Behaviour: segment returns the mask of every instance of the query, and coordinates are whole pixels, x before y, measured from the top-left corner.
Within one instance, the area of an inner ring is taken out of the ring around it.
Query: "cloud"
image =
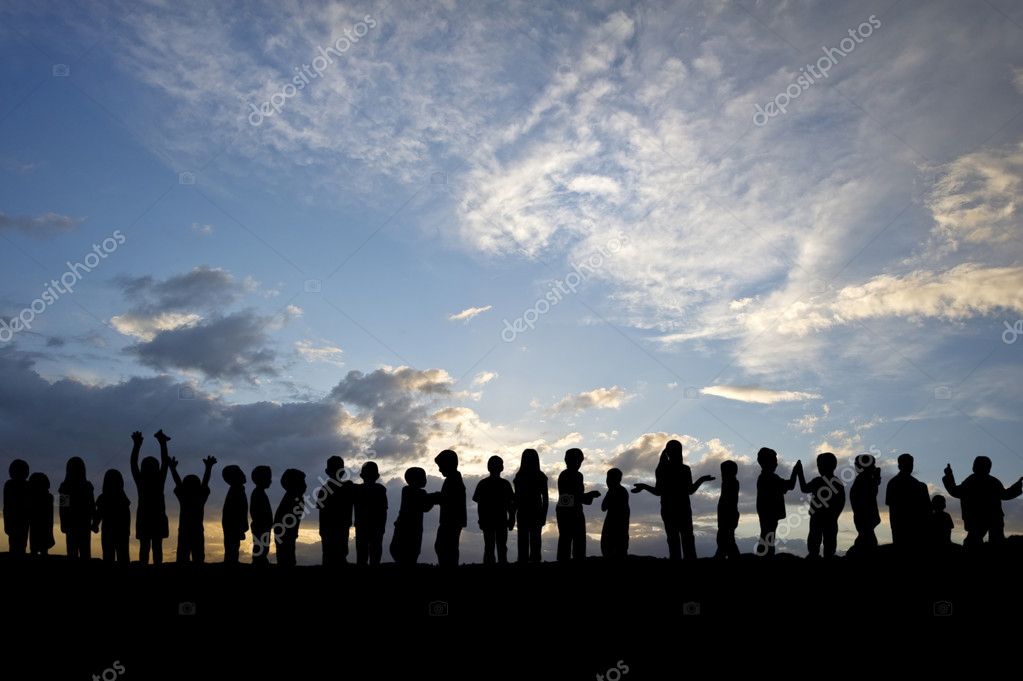
[[[631,396],[623,389],[616,385],[609,388],[599,388],[566,396],[553,405],[550,410],[553,413],[577,413],[587,409],[619,409]]]
[[[492,309],[492,305],[487,305],[482,307],[473,307],[467,308],[457,313],[453,313],[448,316],[449,321],[467,321],[479,315]]]
[[[214,225],[210,224],[205,224],[194,222],[191,225],[191,231],[199,236],[203,237],[212,235],[215,229]]]
[[[498,373],[490,371],[483,371],[475,375],[472,382],[472,386],[481,386],[485,385],[498,377]]]
[[[343,365],[342,359],[343,351],[340,347],[328,345],[316,345],[312,340],[300,340],[295,342],[295,347],[298,354],[305,360],[309,362],[320,362],[332,364],[339,366]]]
[[[580,175],[573,178],[569,181],[567,186],[569,190],[575,192],[595,194],[616,195],[621,192],[621,188],[617,181],[610,177],[595,175]]]
[[[709,395],[737,401],[760,404],[774,404],[779,402],[800,401],[820,398],[820,394],[798,391],[783,391],[773,390],[752,386],[739,386],[720,385],[704,387],[700,390],[701,394]]]
[[[10,216],[0,211],[0,232],[7,231],[18,231],[35,236],[51,236],[57,234],[69,232],[84,221],[84,218],[75,218],[52,212],[47,212],[35,217],[25,216]]]
[[[201,315],[193,313],[164,312],[151,314],[137,313],[128,313],[113,316],[110,320],[111,324],[119,333],[130,336],[145,342],[152,341],[158,333],[195,325],[202,319]]]

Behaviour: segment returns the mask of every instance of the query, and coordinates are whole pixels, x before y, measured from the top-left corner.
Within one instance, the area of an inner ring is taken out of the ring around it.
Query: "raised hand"
[[[210,468],[217,463],[217,459],[211,455],[203,459],[204,465],[208,468]]]
[[[131,437],[133,444],[137,447],[141,446],[144,438],[140,431],[136,431],[132,433]]]
[[[715,476],[706,475],[702,475],[696,482],[697,486],[707,482],[715,480]]]
[[[154,437],[159,443],[164,444],[172,439],[170,437],[163,433],[162,429],[155,433]]]
[[[168,460],[168,465],[169,465],[171,469],[176,470],[178,464],[178,460],[174,457],[169,457]]]
[[[944,475],[948,476],[952,476],[953,472],[950,464],[946,464],[946,466],[944,469]]]

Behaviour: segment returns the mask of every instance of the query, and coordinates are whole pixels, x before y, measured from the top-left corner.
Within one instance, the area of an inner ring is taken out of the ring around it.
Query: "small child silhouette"
[[[852,553],[861,554],[874,552],[878,545],[875,529],[881,522],[877,503],[877,499],[880,483],[880,471],[876,466],[876,460],[872,455],[863,454],[856,457],[855,462],[857,474],[850,488],[849,499],[857,532]]]
[[[222,515],[222,526],[224,538],[224,563],[236,565],[239,561],[240,546],[248,529],[248,503],[245,492],[246,475],[238,465],[229,465],[222,470],[222,478],[230,487],[225,497]]]
[[[504,468],[502,458],[498,456],[490,456],[487,466],[490,475],[480,480],[471,499],[478,504],[479,524],[484,536],[484,564],[495,564],[495,548],[497,563],[507,564],[507,534],[514,527],[515,515],[515,505],[514,494],[511,483],[500,476]]]
[[[177,469],[178,463],[176,458],[170,458],[169,466],[175,484],[174,493],[179,501],[179,519],[177,553],[176,559],[177,563],[203,563],[205,558],[204,547],[204,509],[210,493],[209,482],[212,470],[217,460],[212,456],[208,456],[202,460],[205,468],[202,480],[196,475],[186,475],[183,480],[179,475]]]
[[[559,532],[557,555],[557,561],[582,560],[586,555],[586,523],[583,505],[589,505],[602,494],[598,491],[584,491],[584,481],[580,470],[584,457],[583,451],[575,447],[566,451],[565,458],[566,469],[559,475],[558,482],[559,497],[556,508],[556,516]]]
[[[130,561],[128,549],[131,521],[130,502],[124,490],[124,480],[122,474],[117,469],[110,469],[105,472],[101,493],[96,500],[95,513],[92,528],[93,532],[99,532],[102,526],[101,542],[103,561],[107,563],[118,563],[126,566]]]
[[[837,457],[832,453],[826,452],[818,455],[816,461],[819,475],[808,482],[804,478],[801,464],[796,468],[801,492],[810,495],[809,504],[809,529],[807,541],[808,558],[820,558],[823,543],[823,557],[830,558],[835,556],[837,545],[838,519],[845,505],[846,498],[844,485],[835,474],[837,467]]]
[[[272,483],[272,472],[269,466],[261,465],[255,467],[252,471],[252,479],[254,486],[250,499],[249,507],[251,520],[250,527],[253,539],[252,560],[253,565],[269,566],[269,553],[273,523],[273,510],[266,491]]]
[[[30,469],[28,463],[21,459],[14,459],[9,466],[10,479],[5,482],[3,492],[4,496],[3,501],[4,530],[8,537],[9,549],[12,556],[23,556],[26,551],[29,533],[31,516],[30,505],[30,495],[28,481]]]
[[[322,562],[324,566],[346,565],[349,552],[350,533],[353,517],[353,483],[349,480],[343,480],[346,474],[344,460],[339,456],[332,456],[328,458],[325,471],[328,477],[322,487],[325,494],[319,504],[319,516],[320,520],[319,533],[321,538]]]
[[[402,565],[416,565],[421,551],[423,532],[423,517],[425,512],[430,510],[433,506],[425,490],[427,479],[425,470],[419,467],[411,467],[406,470],[404,476],[407,485],[402,489],[400,510],[395,523],[389,551],[394,561]]]
[[[519,469],[513,478],[518,530],[518,548],[517,561],[521,563],[530,562],[541,562],[541,531],[546,522],[549,509],[548,477],[541,471],[538,454],[535,449],[526,449],[522,452]]]
[[[285,492],[276,510],[274,517],[274,531],[278,566],[288,568],[293,567],[297,564],[296,549],[297,539],[301,520],[304,516],[306,510],[303,497],[307,489],[305,474],[301,471],[296,469],[286,469],[281,477],[281,484]]]
[[[50,490],[50,481],[44,473],[36,472],[31,474],[28,480],[29,494],[29,541],[30,551],[32,555],[44,556],[55,544],[53,531],[54,523],[54,497]]]
[[[434,461],[444,479],[441,490],[430,494],[429,499],[440,506],[438,527],[434,546],[439,566],[446,567],[458,566],[459,558],[459,546],[461,531],[467,526],[467,515],[465,489],[461,474],[457,469],[458,461],[456,451],[444,450],[435,457]]]
[[[383,536],[385,532],[388,505],[386,488],[378,482],[380,476],[377,464],[371,461],[364,464],[360,471],[361,484],[355,486],[354,520],[356,531],[356,553],[358,565],[379,565],[382,554]]]
[[[934,495],[932,499],[932,515],[930,521],[930,533],[933,546],[939,550],[943,550],[952,545],[951,533],[954,528],[954,523],[951,516],[946,510],[946,500],[944,496],[940,495]]]
[[[756,505],[761,531],[756,554],[763,557],[775,555],[778,522],[786,516],[784,494],[794,489],[798,474],[802,468],[801,462],[797,461],[788,480],[782,479],[776,472],[778,465],[778,456],[775,450],[764,447],[758,451],[757,460],[762,470],[757,480],[757,492]]]
[[[725,559],[731,559],[738,558],[740,554],[735,539],[735,531],[739,522],[738,500],[740,487],[738,479],[738,466],[735,461],[727,460],[720,463],[721,483],[721,489],[717,509],[718,530],[717,535],[717,549],[714,558]]]
[[[159,430],[154,436],[160,445],[161,457],[159,461],[153,457],[144,457],[140,467],[138,459],[143,439],[142,433],[138,431],[132,432],[133,447],[130,458],[131,473],[137,489],[138,505],[136,512],[136,537],[140,542],[139,561],[143,564],[148,564],[151,550],[154,565],[162,563],[163,553],[163,540],[169,536],[169,526],[166,510],[164,491],[170,461],[167,444],[172,439]]]
[[[606,475],[607,493],[601,504],[601,510],[606,513],[602,529],[600,542],[601,554],[605,559],[620,560],[626,558],[628,552],[630,511],[628,490],[622,486],[623,472],[617,468],[610,468]]]
[[[78,456],[68,459],[65,478],[58,488],[60,496],[60,528],[66,538],[67,554],[71,559],[91,559],[91,529],[95,507],[94,492],[93,485],[87,480],[85,462]]]

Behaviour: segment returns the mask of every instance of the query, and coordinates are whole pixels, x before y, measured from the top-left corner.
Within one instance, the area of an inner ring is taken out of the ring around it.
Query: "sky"
[[[901,452],[915,455],[917,474],[937,492],[947,462],[961,479],[977,455],[988,455],[1006,485],[1023,475],[1023,340],[1023,108],[1023,4],[1008,2],[563,2],[173,3],[151,2],[8,2],[0,10],[0,454],[3,469],[18,456],[59,484],[67,457],[82,455],[97,489],[106,468],[127,472],[132,430],[144,431],[143,456],[159,452],[151,433],[164,428],[183,472],[199,472],[203,455],[219,459],[206,512],[208,557],[218,559],[224,465],[273,467],[275,505],[284,468],[302,469],[313,487],[329,455],[343,455],[352,477],[367,459],[379,463],[395,517],[405,468],[423,466],[433,491],[442,483],[432,458],[443,448],[457,451],[470,495],[491,454],[501,455],[511,477],[524,447],[536,448],[553,487],[567,447],[583,448],[586,485],[602,491],[607,468],[619,467],[626,483],[649,482],[666,439],[680,439],[695,475],[715,475],[726,458],[740,464],[740,548],[753,550],[756,450],[776,448],[784,475],[798,459],[813,473],[818,452],[835,452],[842,475],[856,454],[874,453],[887,481]],[[632,553],[667,555],[656,498],[632,494]],[[717,481],[693,496],[698,550],[713,553]],[[791,493],[784,551],[805,553],[805,497]],[[299,562],[319,561],[315,513],[301,524]],[[483,545],[471,507],[462,560],[479,561]],[[1023,500],[1005,502],[1009,531],[1023,532]],[[589,553],[597,554],[602,512],[588,508]],[[543,536],[545,557],[552,558],[557,536],[552,514]],[[422,560],[431,562],[435,513],[428,515]],[[848,510],[841,519],[840,550],[855,537]],[[949,505],[961,539],[959,506]],[[884,513],[879,539],[891,538]]]

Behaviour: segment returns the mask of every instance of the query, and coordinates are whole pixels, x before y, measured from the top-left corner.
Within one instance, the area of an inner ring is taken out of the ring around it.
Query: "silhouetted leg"
[[[9,548],[11,555],[25,555],[28,538],[28,534],[15,530],[14,533],[9,536]]]
[[[496,562],[495,557],[496,531],[492,528],[486,528],[482,530],[484,541],[484,549],[483,564],[492,564]]]
[[[140,564],[145,565],[149,563],[150,541],[148,538],[140,538],[139,560]]]
[[[238,564],[240,551],[240,540],[236,539],[231,539],[225,538],[224,543],[224,564]]]
[[[156,565],[162,564],[163,560],[163,538],[152,539],[151,545],[153,564]]]
[[[1004,521],[1001,517],[997,519],[993,520],[988,532],[988,541],[992,544],[1001,544],[1005,541],[1004,530]]]
[[[680,560],[682,557],[681,544],[681,539],[679,526],[675,519],[668,515],[662,514],[669,550],[669,558],[672,560]]]
[[[269,532],[253,531],[253,539],[252,562],[255,565],[269,565]]]
[[[834,558],[837,548],[837,538],[838,528],[837,519],[829,519],[824,529],[823,544],[824,558]]]
[[[529,558],[530,562],[538,563],[542,562],[542,553],[541,549],[542,537],[542,527],[535,527],[530,530],[529,537]]]
[[[584,514],[580,513],[573,519],[572,538],[572,558],[575,560],[584,560],[586,556],[586,536],[585,531],[586,527]]]
[[[776,534],[778,522],[777,519],[760,517],[760,541],[757,548],[757,555],[767,557],[775,555]]]
[[[204,549],[204,533],[201,532],[196,535],[192,549],[192,562],[199,564],[204,563],[205,554]]]
[[[372,534],[369,560],[371,565],[379,565],[381,560],[382,555],[383,531]]]
[[[408,562],[411,564],[417,564],[422,548],[422,530],[420,527],[415,533],[410,542],[410,546],[408,556]]]
[[[558,514],[557,518],[557,522],[559,534],[557,549],[557,560],[560,562],[570,560],[572,551],[572,528],[569,526],[571,521],[562,514]]]
[[[338,549],[339,562],[346,565],[348,562],[350,535],[351,526],[345,528],[343,533],[339,539],[340,543],[339,550]]]
[[[809,522],[809,531],[807,539],[807,544],[808,558],[815,558],[820,557],[820,550],[823,537],[821,522],[816,516],[811,516]]]
[[[102,559],[104,563],[112,563],[116,561],[115,547],[115,543],[111,536],[104,536],[108,533],[104,533],[101,537],[101,543]]]
[[[507,538],[508,532],[507,527],[502,525],[496,528],[495,534],[497,557],[498,563],[505,564],[508,562],[507,555]]]
[[[367,531],[356,528],[356,547],[357,565],[367,565],[369,560],[369,540]]]
[[[184,563],[188,561],[189,557],[189,538],[187,532],[179,529],[176,560],[177,563]]]
[[[683,557],[686,560],[697,560],[697,555],[695,545],[695,539],[690,522],[688,529],[684,526],[681,538]]]
[[[983,527],[978,527],[975,525],[971,525],[964,540],[963,547],[972,550],[973,550],[979,547],[983,544],[983,538],[987,528]]]
[[[116,551],[118,559],[118,563],[122,565],[126,565],[130,564],[129,545],[129,541],[127,537],[123,537],[118,542]]]

